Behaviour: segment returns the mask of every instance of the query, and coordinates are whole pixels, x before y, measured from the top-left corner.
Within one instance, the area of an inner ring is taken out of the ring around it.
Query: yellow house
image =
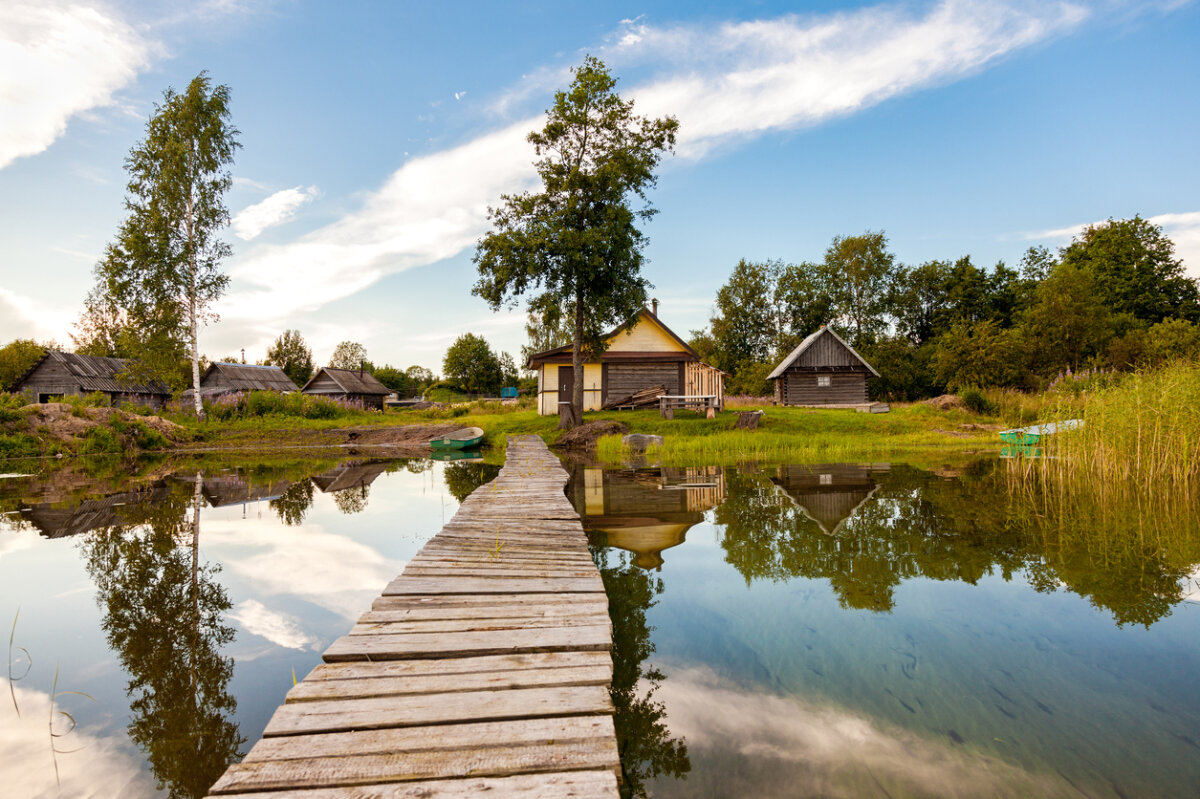
[[[606,335],[608,347],[598,360],[584,363],[584,411],[592,411],[611,406],[641,390],[659,385],[664,386],[668,395],[700,396],[717,396],[717,407],[723,407],[723,373],[701,361],[699,355],[671,330],[650,309],[642,309],[632,321],[622,325]],[[569,402],[573,388],[572,353],[570,344],[562,347],[530,355],[526,367],[538,373],[538,412],[542,415],[557,415],[559,401]]]

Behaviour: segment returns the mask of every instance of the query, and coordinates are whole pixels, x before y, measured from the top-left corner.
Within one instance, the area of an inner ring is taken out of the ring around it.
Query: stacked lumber
[[[643,389],[634,393],[608,402],[603,405],[603,410],[609,410],[621,408],[637,408],[657,406],[659,397],[666,394],[667,390],[665,385],[661,384]]]
[[[537,436],[512,436],[499,478],[473,492],[439,534],[431,539],[348,633],[323,653],[324,662],[291,690],[244,761],[230,767],[210,791],[222,799],[299,799],[407,799],[449,797],[617,799],[620,772],[610,692],[612,631],[606,595],[578,516],[563,493],[568,474]]]

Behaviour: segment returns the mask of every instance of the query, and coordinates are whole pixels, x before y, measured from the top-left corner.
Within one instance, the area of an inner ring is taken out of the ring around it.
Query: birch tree
[[[124,341],[137,359],[150,364],[172,343],[190,357],[196,415],[201,416],[199,330],[207,321],[217,319],[210,307],[223,293],[230,279],[219,268],[232,249],[219,235],[230,219],[222,197],[232,184],[230,171],[240,132],[230,122],[230,87],[213,85],[204,71],[180,94],[169,88],[147,123],[145,139],[133,148],[125,164],[130,177],[125,204],[129,213],[96,269],[96,304],[114,309],[124,328]]]

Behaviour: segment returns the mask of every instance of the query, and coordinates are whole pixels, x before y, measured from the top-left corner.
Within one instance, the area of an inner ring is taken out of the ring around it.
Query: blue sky
[[[124,159],[166,86],[181,88],[202,69],[233,90],[233,116],[243,144],[233,171],[230,287],[200,345],[211,358],[244,351],[254,361],[283,328],[300,328],[322,363],[341,339],[361,341],[374,362],[435,368],[452,339],[470,331],[515,354],[524,340],[522,312],[494,314],[469,292],[477,276],[470,256],[501,193],[533,186],[532,153],[524,139],[586,53],[604,58],[643,114],[675,114],[682,122],[678,152],[660,168],[647,270],[665,322],[682,334],[706,324],[714,294],[739,259],[819,260],[833,236],[883,229],[903,263],[969,255],[979,264],[1015,263],[1030,244],[1062,245],[1083,224],[1140,213],[1164,226],[1192,275],[1200,277],[1200,3],[1180,1],[776,3],[664,2],[576,3],[210,2],[178,3],[4,0],[0,5],[0,342],[21,336],[68,341],[98,259],[123,217]]]

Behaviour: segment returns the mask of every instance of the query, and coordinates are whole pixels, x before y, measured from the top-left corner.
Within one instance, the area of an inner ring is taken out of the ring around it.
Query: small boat
[[[484,431],[476,426],[458,430],[441,437],[430,439],[430,446],[436,451],[443,450],[460,450],[469,449],[479,446],[484,436]]]
[[[1081,428],[1084,423],[1082,419],[1073,419],[1060,422],[1043,424],[1022,428],[1018,428],[1002,431],[999,434],[1001,441],[1006,443],[1026,446],[1041,443],[1043,438],[1056,432]]]

